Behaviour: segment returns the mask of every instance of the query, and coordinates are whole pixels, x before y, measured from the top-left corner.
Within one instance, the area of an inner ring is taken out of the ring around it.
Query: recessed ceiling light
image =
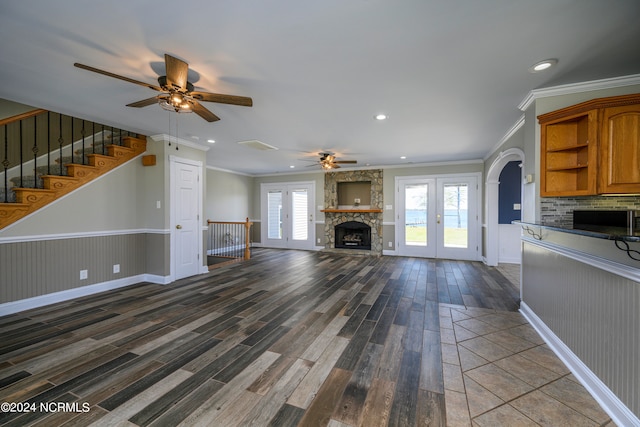
[[[406,159],[406,156],[401,156],[400,159],[404,159],[402,160]]]
[[[528,70],[529,72],[534,73],[535,73],[546,70],[556,64],[557,64],[558,60],[556,59],[548,59],[541,61],[531,66]]]
[[[211,139],[208,139],[207,142],[211,143],[215,143],[215,140]]]
[[[295,165],[291,165],[289,166],[291,169],[295,168]]]
[[[376,120],[383,121],[381,120],[385,120],[389,117],[385,114],[383,114],[381,113],[374,116]]]

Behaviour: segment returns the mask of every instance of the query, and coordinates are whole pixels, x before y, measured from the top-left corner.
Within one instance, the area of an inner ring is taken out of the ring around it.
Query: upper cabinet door
[[[640,193],[640,104],[605,108],[601,119],[600,168],[599,193]]]

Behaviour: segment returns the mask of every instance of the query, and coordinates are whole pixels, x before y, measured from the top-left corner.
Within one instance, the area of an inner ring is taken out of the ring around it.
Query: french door
[[[261,238],[263,246],[280,248],[303,249],[312,249],[314,245],[314,234],[313,209],[315,198],[314,192],[315,186],[312,182],[297,183],[261,184]]]
[[[396,226],[397,246],[396,250],[399,255],[422,257],[473,260],[478,259],[478,207],[477,184],[478,178],[474,176],[446,176],[444,177],[423,177],[397,178],[397,192],[396,203],[397,209]]]

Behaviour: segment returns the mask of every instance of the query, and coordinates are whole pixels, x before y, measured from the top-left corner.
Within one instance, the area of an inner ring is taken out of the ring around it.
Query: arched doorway
[[[500,250],[499,229],[499,193],[500,175],[503,169],[509,162],[518,161],[524,164],[524,152],[518,148],[510,148],[500,153],[491,165],[487,173],[486,181],[485,216],[486,220],[485,235],[485,263],[490,266],[498,266]],[[522,188],[523,179],[522,172],[524,168],[520,168],[520,184]]]

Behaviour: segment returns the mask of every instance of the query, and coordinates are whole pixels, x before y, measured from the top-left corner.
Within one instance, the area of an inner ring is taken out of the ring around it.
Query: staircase
[[[33,168],[33,164],[24,168],[31,170],[31,175],[22,174],[9,178],[6,165],[4,171],[4,177],[0,187],[0,230],[54,201],[141,154],[146,151],[146,138],[140,135],[132,136],[117,136],[112,132],[108,137],[104,137],[105,133],[103,128],[101,141],[97,141],[89,144],[83,148],[77,149],[65,156],[61,154],[52,162]],[[56,153],[62,153],[61,147]]]

